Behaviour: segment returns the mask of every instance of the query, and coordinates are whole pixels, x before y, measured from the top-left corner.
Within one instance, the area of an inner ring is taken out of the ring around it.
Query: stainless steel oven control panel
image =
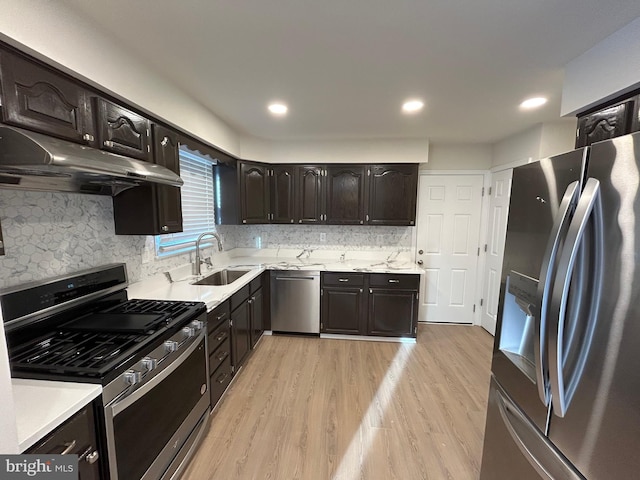
[[[168,338],[160,345],[133,363],[118,377],[105,386],[103,393],[103,400],[106,405],[117,399],[122,398],[132,393],[165,369],[172,361],[180,356],[189,346],[203,338],[206,332],[205,328],[204,315],[188,323],[177,332]]]

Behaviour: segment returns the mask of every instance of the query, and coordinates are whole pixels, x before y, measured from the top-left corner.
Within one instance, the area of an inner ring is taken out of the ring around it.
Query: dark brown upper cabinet
[[[244,162],[240,162],[239,174],[240,192],[240,200],[241,206],[240,219],[242,224],[258,224],[269,223],[270,217],[270,170],[267,165]]]
[[[96,123],[100,148],[115,153],[147,161],[152,161],[150,122],[147,118],[141,116],[121,106],[102,98],[96,98]]]
[[[276,165],[271,170],[271,202],[270,219],[271,223],[294,223],[295,219],[295,172],[296,168],[292,165]]]
[[[295,196],[296,200],[296,222],[302,224],[317,224],[324,223],[325,217],[325,206],[326,200],[324,174],[325,170],[323,166],[315,165],[300,165],[296,167],[296,192]]]
[[[349,165],[335,164],[327,166],[326,223],[331,224],[364,224],[365,214],[366,186],[366,175],[367,165]]]
[[[80,85],[65,76],[37,63],[30,61],[8,51],[0,50],[0,89],[2,93],[2,118],[3,122],[76,142],[96,146],[96,135],[89,92]]]
[[[369,191],[368,211],[366,215],[366,222],[371,225],[415,225],[417,189],[418,169],[418,164],[387,164],[383,165],[371,165],[368,173]]]
[[[179,232],[183,230],[181,198],[180,188],[163,185],[150,184],[128,189],[114,197],[114,211],[115,233],[120,234],[154,235]],[[163,166],[180,175],[178,134],[168,128],[153,124],[154,159],[155,163]]]

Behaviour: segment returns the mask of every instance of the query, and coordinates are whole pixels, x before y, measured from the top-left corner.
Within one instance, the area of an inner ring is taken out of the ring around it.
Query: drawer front
[[[208,335],[207,344],[208,342],[208,352],[211,354],[222,345],[225,341],[229,341],[230,337],[230,332],[229,325],[228,321],[226,321]]]
[[[364,286],[364,274],[346,273],[332,272],[328,272],[323,274],[322,278],[323,280],[323,285],[350,286]]]
[[[217,330],[220,325],[223,321],[228,321],[230,312],[230,304],[228,300],[218,306],[213,310],[207,314],[207,320],[208,332],[210,335],[212,331]]]
[[[394,288],[412,290],[418,290],[420,280],[420,276],[416,274],[370,274],[369,281],[371,287],[377,287]]]
[[[230,306],[232,312],[238,307],[246,300],[247,300],[250,294],[250,285],[248,284],[243,287],[234,294],[233,295],[230,300]]]
[[[253,293],[262,287],[262,276],[258,276],[257,278],[253,279],[250,283],[250,292]]]
[[[231,346],[230,339],[227,337],[225,341],[210,355],[209,360],[209,372],[215,372],[222,363],[230,356],[231,352]]]
[[[210,385],[211,401],[212,409],[216,405],[229,384],[230,384],[232,378],[231,367],[231,358],[229,356],[211,376],[210,379]]]

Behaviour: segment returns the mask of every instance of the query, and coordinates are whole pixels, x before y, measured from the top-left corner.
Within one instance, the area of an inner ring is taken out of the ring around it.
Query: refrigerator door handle
[[[576,471],[556,450],[546,437],[542,435],[516,406],[497,388],[496,394],[498,409],[507,430],[520,451],[530,464],[543,479],[552,480],[562,479],[567,480],[584,480],[583,476]]]
[[[593,338],[602,282],[604,244],[603,235],[603,215],[599,181],[593,178],[589,178],[579,201],[559,258],[556,277],[554,281],[550,312],[555,321],[549,323],[549,374],[554,415],[564,417],[581,378]],[[581,283],[586,280],[590,281],[591,292],[576,292],[584,297],[589,304],[589,310],[586,315],[580,315],[580,321],[585,329],[577,355],[570,372],[564,372],[565,354],[565,323],[570,302],[569,291],[574,271],[589,220],[593,220],[593,240],[588,243],[589,249],[586,253],[590,268],[588,272],[579,272],[584,278],[579,279]]]
[[[547,381],[548,375],[548,365],[546,351],[546,342],[547,330],[552,282],[559,246],[566,235],[570,224],[571,215],[578,200],[580,191],[579,182],[575,181],[568,186],[560,204],[547,244],[538,283],[536,312],[534,313],[535,321],[534,349],[537,387],[540,399],[544,405],[548,406],[550,399],[550,394]]]

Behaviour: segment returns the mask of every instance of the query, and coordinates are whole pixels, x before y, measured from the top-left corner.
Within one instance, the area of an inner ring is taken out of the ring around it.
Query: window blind
[[[156,252],[158,256],[163,256],[190,251],[195,248],[195,241],[201,233],[215,230],[214,206],[215,208],[214,191],[213,168],[212,161],[192,151],[181,147],[179,152],[180,168],[180,175],[184,182],[181,188],[181,194],[183,221],[183,232],[156,236]]]

